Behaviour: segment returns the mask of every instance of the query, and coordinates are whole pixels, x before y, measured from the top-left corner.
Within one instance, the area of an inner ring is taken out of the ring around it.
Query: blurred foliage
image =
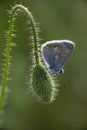
[[[59,39],[70,39],[76,43],[76,48],[73,54],[65,66],[65,72],[63,75],[59,75],[57,79],[60,84],[60,90],[59,94],[56,99],[52,104],[42,104],[36,101],[34,97],[33,98],[29,92],[28,94],[28,88],[25,84],[26,78],[30,72],[31,59],[32,57],[30,56],[31,48],[29,37],[30,35],[27,29],[26,19],[24,15],[22,18],[22,15],[17,19],[16,24],[17,35],[14,41],[18,46],[12,49],[12,54],[11,63],[12,63],[10,76],[12,80],[8,82],[8,87],[10,91],[7,99],[4,114],[4,122],[3,126],[0,130],[39,130],[87,130],[87,73],[87,18],[87,1],[85,0],[41,0],[0,0],[0,71],[2,74],[2,64],[3,56],[2,54],[5,48],[6,44],[6,38],[5,33],[8,29],[8,22],[9,16],[8,18],[7,10],[9,10],[11,5],[18,4],[22,3],[25,6],[29,7],[36,19],[40,22],[41,30],[41,35],[42,39],[41,44],[48,40]]]

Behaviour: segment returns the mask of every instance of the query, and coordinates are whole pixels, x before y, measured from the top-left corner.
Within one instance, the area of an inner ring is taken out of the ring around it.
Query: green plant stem
[[[38,36],[36,31],[38,31],[36,29],[35,22],[31,13],[27,8],[21,5],[17,5],[13,7],[11,12],[10,15],[9,28],[8,37],[7,46],[6,55],[6,59],[4,69],[2,80],[2,86],[0,96],[0,110],[1,112],[4,100],[6,88],[7,82],[8,73],[9,69],[10,56],[12,43],[12,37],[14,22],[14,16],[17,10],[19,9],[25,11],[30,20],[32,28],[33,36],[34,47],[35,55],[36,65],[38,66],[39,65],[39,61],[38,48],[37,42],[38,40]]]

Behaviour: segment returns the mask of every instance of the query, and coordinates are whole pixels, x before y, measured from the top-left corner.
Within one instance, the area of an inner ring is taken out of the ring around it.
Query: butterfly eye
[[[64,73],[64,69],[61,69],[59,73],[62,74]]]

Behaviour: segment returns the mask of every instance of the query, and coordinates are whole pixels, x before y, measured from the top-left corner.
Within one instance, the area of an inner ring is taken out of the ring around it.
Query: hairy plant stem
[[[36,28],[34,19],[30,11],[25,7],[21,5],[17,5],[13,7],[11,12],[10,13],[9,28],[7,44],[6,57],[4,69],[2,80],[2,86],[0,96],[0,112],[2,109],[4,100],[6,88],[7,82],[8,73],[9,69],[10,56],[12,43],[12,38],[14,23],[14,16],[17,10],[21,10],[25,11],[30,20],[32,28],[33,38],[34,45],[35,57],[36,62],[35,62],[37,66],[39,65],[39,61],[38,50],[38,42],[37,44],[38,40],[38,37]]]

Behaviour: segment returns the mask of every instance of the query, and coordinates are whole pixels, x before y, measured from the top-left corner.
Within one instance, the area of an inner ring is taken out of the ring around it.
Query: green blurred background
[[[7,83],[10,91],[6,102],[3,120],[4,120],[3,127],[2,124],[0,130],[87,130],[87,0],[21,0],[7,0],[0,0],[0,73],[2,73],[2,65],[3,57],[2,53],[4,52],[6,45],[6,38],[5,33],[8,29],[8,22],[9,18],[6,10],[11,10],[11,5],[18,4],[22,3],[24,6],[29,7],[37,21],[40,21],[41,32],[40,34],[42,39],[41,44],[48,40],[61,39],[69,39],[75,42],[76,46],[75,50],[73,54],[70,58],[65,66],[65,72],[63,75],[59,75],[57,79],[60,85],[60,90],[59,95],[56,96],[56,100],[50,104],[45,104],[37,102],[35,98],[28,92],[28,88],[25,83],[27,77],[30,72],[31,65],[31,61],[32,57],[30,56],[31,48],[29,37],[30,35],[26,22],[26,17],[21,15],[17,20],[15,24],[16,24],[15,30],[17,30],[16,38],[14,38],[14,42],[18,45],[12,49],[12,53],[11,64],[12,62],[10,77],[13,79]]]

